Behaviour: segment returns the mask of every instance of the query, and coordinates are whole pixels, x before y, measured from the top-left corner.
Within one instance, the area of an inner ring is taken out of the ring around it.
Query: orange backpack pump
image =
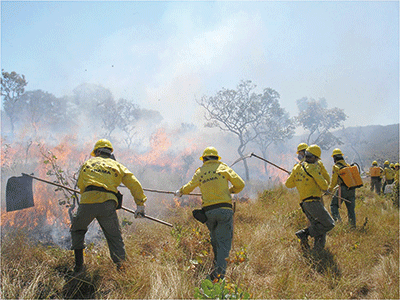
[[[380,177],[381,173],[381,169],[377,166],[373,166],[375,167],[371,167],[370,170],[370,176],[373,177]]]
[[[354,188],[358,188],[364,185],[361,177],[360,174],[358,166],[355,164],[350,165],[352,166],[345,166],[341,168],[338,172],[338,174],[343,181],[344,183],[349,189]]]

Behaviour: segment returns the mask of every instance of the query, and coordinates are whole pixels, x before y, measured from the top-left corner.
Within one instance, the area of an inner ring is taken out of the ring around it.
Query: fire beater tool
[[[235,164],[243,160],[254,156],[255,157],[266,162],[283,171],[289,174],[290,174],[290,172],[283,168],[269,161],[264,158],[257,155],[252,152],[252,153],[246,155],[236,160],[230,167],[231,167]]]
[[[169,191],[159,190],[143,188],[144,191],[154,192],[158,193],[171,194],[175,195],[175,192]],[[191,193],[186,195],[198,196],[202,196],[202,194],[198,193]],[[127,187],[122,185],[119,187],[123,187],[125,188]]]
[[[247,155],[240,158],[234,162],[231,166],[232,166],[238,162],[243,160],[247,158],[253,157],[253,156],[268,163],[281,170],[282,171],[287,172],[285,173],[290,174],[291,172],[269,161],[264,158],[257,155],[253,153],[251,153]],[[351,203],[351,201],[342,197],[339,195],[336,196],[341,200]],[[328,191],[325,191],[325,193],[335,196],[334,194]]]
[[[12,177],[7,181],[6,192],[6,212],[13,211],[27,208],[35,206],[34,205],[32,187],[32,179],[34,179],[68,190],[75,193],[80,193],[80,191],[60,184],[45,180],[41,178],[28,174],[22,173],[22,176],[18,177]],[[170,227],[173,227],[173,225],[169,223],[151,216],[145,215],[144,214],[144,218],[151,220]],[[126,211],[131,213],[135,213],[135,211],[128,208],[122,206],[121,208]]]

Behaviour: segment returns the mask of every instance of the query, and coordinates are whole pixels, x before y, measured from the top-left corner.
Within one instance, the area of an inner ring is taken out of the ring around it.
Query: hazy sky
[[[204,95],[211,96],[223,88],[235,88],[241,80],[252,80],[259,92],[268,87],[279,91],[281,106],[293,116],[298,114],[296,100],[305,97],[317,99],[326,98],[329,108],[336,107],[343,108],[349,117],[345,126],[377,124],[385,125],[399,122],[399,1],[393,1],[251,1],[161,1],[157,2],[149,1],[57,1],[53,2],[31,1],[1,1],[1,68],[8,72],[15,71],[26,76],[28,83],[27,90],[41,89],[59,97],[70,94],[75,87],[84,82],[100,84],[111,91],[116,99],[122,97],[136,102],[143,108],[159,110],[166,121],[172,124],[184,122],[202,123],[196,99]]]

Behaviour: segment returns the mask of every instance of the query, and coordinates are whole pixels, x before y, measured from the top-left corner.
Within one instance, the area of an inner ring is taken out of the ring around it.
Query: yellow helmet
[[[395,167],[400,167],[400,164],[399,163],[395,163]]]
[[[389,165],[389,161],[387,159],[384,163],[384,165]]]
[[[95,156],[95,151],[100,148],[107,148],[111,149],[111,152],[113,152],[113,147],[110,141],[106,139],[101,139],[96,142],[92,152],[91,151],[91,156]]]
[[[313,144],[315,145],[309,145],[311,146],[307,147],[306,152],[308,152],[319,158],[320,158],[321,154],[321,148],[317,145]]]
[[[305,143],[300,143],[297,148],[297,153],[298,155],[299,151],[306,150],[308,147],[309,146]]]
[[[218,150],[217,152],[216,148],[212,147],[208,147],[203,151],[203,155],[198,159],[203,160],[203,157],[211,156],[215,156],[218,157],[218,161],[219,160],[221,159],[218,154]]]
[[[343,155],[342,151],[338,148],[335,148],[332,153],[332,157],[338,155],[344,156]]]
[[[395,164],[394,163],[390,163],[390,168],[394,168],[395,166]]]
[[[378,162],[377,161],[373,161],[372,164],[374,166],[378,166]]]

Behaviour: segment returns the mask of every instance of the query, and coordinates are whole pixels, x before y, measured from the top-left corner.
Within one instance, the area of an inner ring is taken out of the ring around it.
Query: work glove
[[[138,205],[134,215],[135,218],[140,218],[144,217],[145,213],[145,206],[140,206]]]
[[[176,197],[181,197],[182,195],[181,191],[180,190],[179,188],[174,194]]]

